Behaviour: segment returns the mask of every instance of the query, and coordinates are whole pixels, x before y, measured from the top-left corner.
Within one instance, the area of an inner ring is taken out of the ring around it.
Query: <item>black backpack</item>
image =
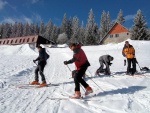
[[[143,67],[142,66],[141,71],[149,71],[150,69],[147,67]]]
[[[45,50],[45,60],[46,60],[50,57]]]

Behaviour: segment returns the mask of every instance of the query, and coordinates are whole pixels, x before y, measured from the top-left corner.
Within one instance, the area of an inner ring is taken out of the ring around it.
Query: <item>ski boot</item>
[[[91,93],[93,93],[93,91],[91,87],[89,85],[86,89],[85,95],[87,95]]]
[[[39,87],[47,87],[48,85],[45,80],[44,82],[43,80],[42,84],[39,85]]]
[[[70,98],[75,99],[80,99],[81,98],[81,94],[80,91],[75,91],[75,95]]]
[[[34,81],[30,84],[33,85],[39,85],[41,84],[37,81]]]

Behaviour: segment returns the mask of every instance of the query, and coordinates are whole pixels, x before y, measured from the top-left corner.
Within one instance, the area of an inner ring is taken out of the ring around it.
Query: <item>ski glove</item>
[[[64,64],[67,65],[68,63],[68,61],[64,61]]]
[[[34,63],[36,63],[36,60],[33,60]]]
[[[124,66],[126,66],[126,59],[124,59]]]
[[[110,67],[112,64],[113,63],[109,63]]]
[[[72,78],[74,78],[77,73],[77,70],[73,70],[72,73]]]

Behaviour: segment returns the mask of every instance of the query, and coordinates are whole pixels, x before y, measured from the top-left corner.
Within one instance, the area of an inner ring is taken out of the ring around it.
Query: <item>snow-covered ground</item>
[[[86,54],[91,64],[86,73],[88,75],[93,79],[86,78],[87,83],[92,87],[97,96],[83,100],[64,99],[60,100],[58,99],[54,100],[49,98],[65,98],[62,94],[67,95],[67,94],[72,95],[74,94],[74,86],[73,79],[70,79],[71,73],[67,67],[63,63],[63,61],[68,60],[72,57],[72,51],[68,48],[47,48],[47,51],[50,56],[44,71],[46,77],[47,83],[51,83],[57,86],[53,86],[42,88],[34,88],[22,89],[15,87],[18,84],[27,84],[34,80],[34,70],[36,65],[31,61],[36,58],[38,54],[35,50],[30,49],[29,45],[7,46],[0,46],[0,113],[150,113],[150,72],[145,73],[145,76],[128,76],[124,75],[126,68],[124,65],[124,58],[121,53],[124,43],[120,43],[118,44],[113,44],[98,46],[86,46],[82,47]],[[135,47],[137,59],[141,67],[146,66],[150,68],[150,52],[149,50],[150,46],[150,42],[142,41],[129,41]],[[94,76],[96,70],[99,66],[98,57],[105,54],[110,54],[115,58],[111,67],[111,72],[114,77],[108,77],[106,76],[102,77]],[[76,68],[73,64],[68,66],[73,70]],[[91,80],[93,80],[101,87],[99,87]],[[82,95],[84,92],[81,87]],[[136,70],[139,70],[138,65]]]

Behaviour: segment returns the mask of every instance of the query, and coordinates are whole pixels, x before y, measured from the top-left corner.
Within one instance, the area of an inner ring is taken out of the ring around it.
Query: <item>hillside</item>
[[[62,95],[74,95],[74,86],[73,79],[70,79],[71,72],[69,70],[63,63],[63,61],[68,60],[72,57],[72,51],[68,48],[46,48],[48,53],[50,57],[47,62],[44,72],[48,84],[52,82],[53,86],[42,88],[36,88],[32,87],[24,88],[17,88],[16,86],[23,84],[27,84],[34,80],[34,70],[36,66],[33,61],[38,55],[37,51],[30,49],[29,45],[7,46],[0,46],[0,113],[64,113],[150,113],[150,72],[145,73],[144,76],[129,76],[125,75],[126,68],[124,65],[124,58],[122,55],[122,49],[124,45],[124,42],[117,44],[112,44],[97,46],[84,46],[82,47],[86,54],[91,64],[86,73],[90,78],[86,78],[87,83],[93,88],[94,92],[98,96],[84,100],[62,99],[51,99],[54,98],[66,98],[67,96]],[[149,59],[150,53],[149,49],[150,47],[150,41],[129,41],[135,47],[137,60],[142,68],[146,66],[150,68],[150,63]],[[111,72],[113,76],[111,77],[104,76],[100,77],[94,75],[98,67],[99,69],[99,57],[105,54],[111,54],[114,58],[113,64],[111,67]],[[73,70],[75,69],[74,64],[68,66]],[[93,80],[101,87],[99,87],[91,80]],[[81,89],[82,95],[85,92]],[[137,70],[140,71],[139,69],[137,64]]]

